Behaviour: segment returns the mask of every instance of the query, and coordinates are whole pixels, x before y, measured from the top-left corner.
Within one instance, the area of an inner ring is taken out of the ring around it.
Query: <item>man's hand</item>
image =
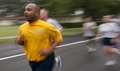
[[[21,35],[17,37],[15,41],[15,43],[20,45],[24,45],[23,39],[23,35]]]
[[[110,42],[115,43],[117,42],[117,38],[112,38],[110,41]]]
[[[41,49],[40,52],[41,55],[49,56],[53,51],[51,48],[46,48],[48,49]]]
[[[49,48],[45,49],[40,49],[39,51],[41,55],[49,56],[54,50],[55,48],[60,42],[54,41],[53,39],[52,44]]]
[[[93,27],[86,27],[83,29],[88,30],[89,30]]]

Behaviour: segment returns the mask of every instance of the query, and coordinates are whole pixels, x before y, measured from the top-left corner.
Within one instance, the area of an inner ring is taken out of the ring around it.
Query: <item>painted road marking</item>
[[[93,40],[103,38],[101,37],[97,38],[96,38],[88,40],[81,41],[70,43],[58,46],[55,48],[61,48],[67,46],[78,44],[86,42]],[[19,54],[6,57],[0,58],[0,61],[13,58],[18,57],[25,55],[25,53],[21,53],[23,54]]]

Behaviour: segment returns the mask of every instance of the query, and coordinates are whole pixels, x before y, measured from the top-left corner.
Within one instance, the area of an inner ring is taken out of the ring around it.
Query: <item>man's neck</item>
[[[34,19],[36,20],[27,21],[30,23],[32,23],[38,20],[39,19]]]

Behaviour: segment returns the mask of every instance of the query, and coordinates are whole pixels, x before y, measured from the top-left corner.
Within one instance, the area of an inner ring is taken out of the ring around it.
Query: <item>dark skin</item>
[[[37,7],[36,4],[29,4],[25,7],[25,10],[24,14],[26,19],[30,24],[38,20],[39,20],[39,12],[40,14],[39,10],[40,11]],[[53,39],[53,43],[50,47],[46,49],[42,49],[38,50],[41,55],[48,56],[53,52],[55,48],[59,43],[60,42],[58,42],[54,40]],[[22,33],[20,36],[18,36],[15,42],[15,43],[20,45],[24,45],[23,41],[24,42],[23,40],[22,40],[24,36]]]
[[[39,18],[39,12],[36,7],[36,5],[32,4],[28,4],[25,8],[24,17],[25,15],[26,20],[30,23],[31,23],[38,20]]]

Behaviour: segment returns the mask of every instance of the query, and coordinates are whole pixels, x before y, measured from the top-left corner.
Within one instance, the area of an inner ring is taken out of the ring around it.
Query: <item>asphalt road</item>
[[[59,48],[55,50],[56,55],[60,55],[62,57],[62,61],[63,63],[61,71],[120,71],[120,58],[115,56],[117,59],[118,60],[117,65],[113,66],[107,67],[104,65],[105,61],[105,55],[100,44],[99,43],[95,43],[95,48],[96,46],[97,50],[96,52],[91,52],[93,53],[88,52],[86,47],[85,47],[84,43],[79,43],[81,44],[76,44]],[[0,60],[0,71],[31,71],[30,67],[29,66],[28,62],[25,55],[21,56],[8,59],[2,60]],[[0,58],[6,57],[14,55],[23,53],[23,51],[22,47],[18,46],[13,43],[10,43],[6,44],[0,44]],[[83,41],[83,38],[79,35],[75,35],[73,36],[66,36],[64,37],[64,41],[59,45],[62,45],[67,44],[79,41]]]

